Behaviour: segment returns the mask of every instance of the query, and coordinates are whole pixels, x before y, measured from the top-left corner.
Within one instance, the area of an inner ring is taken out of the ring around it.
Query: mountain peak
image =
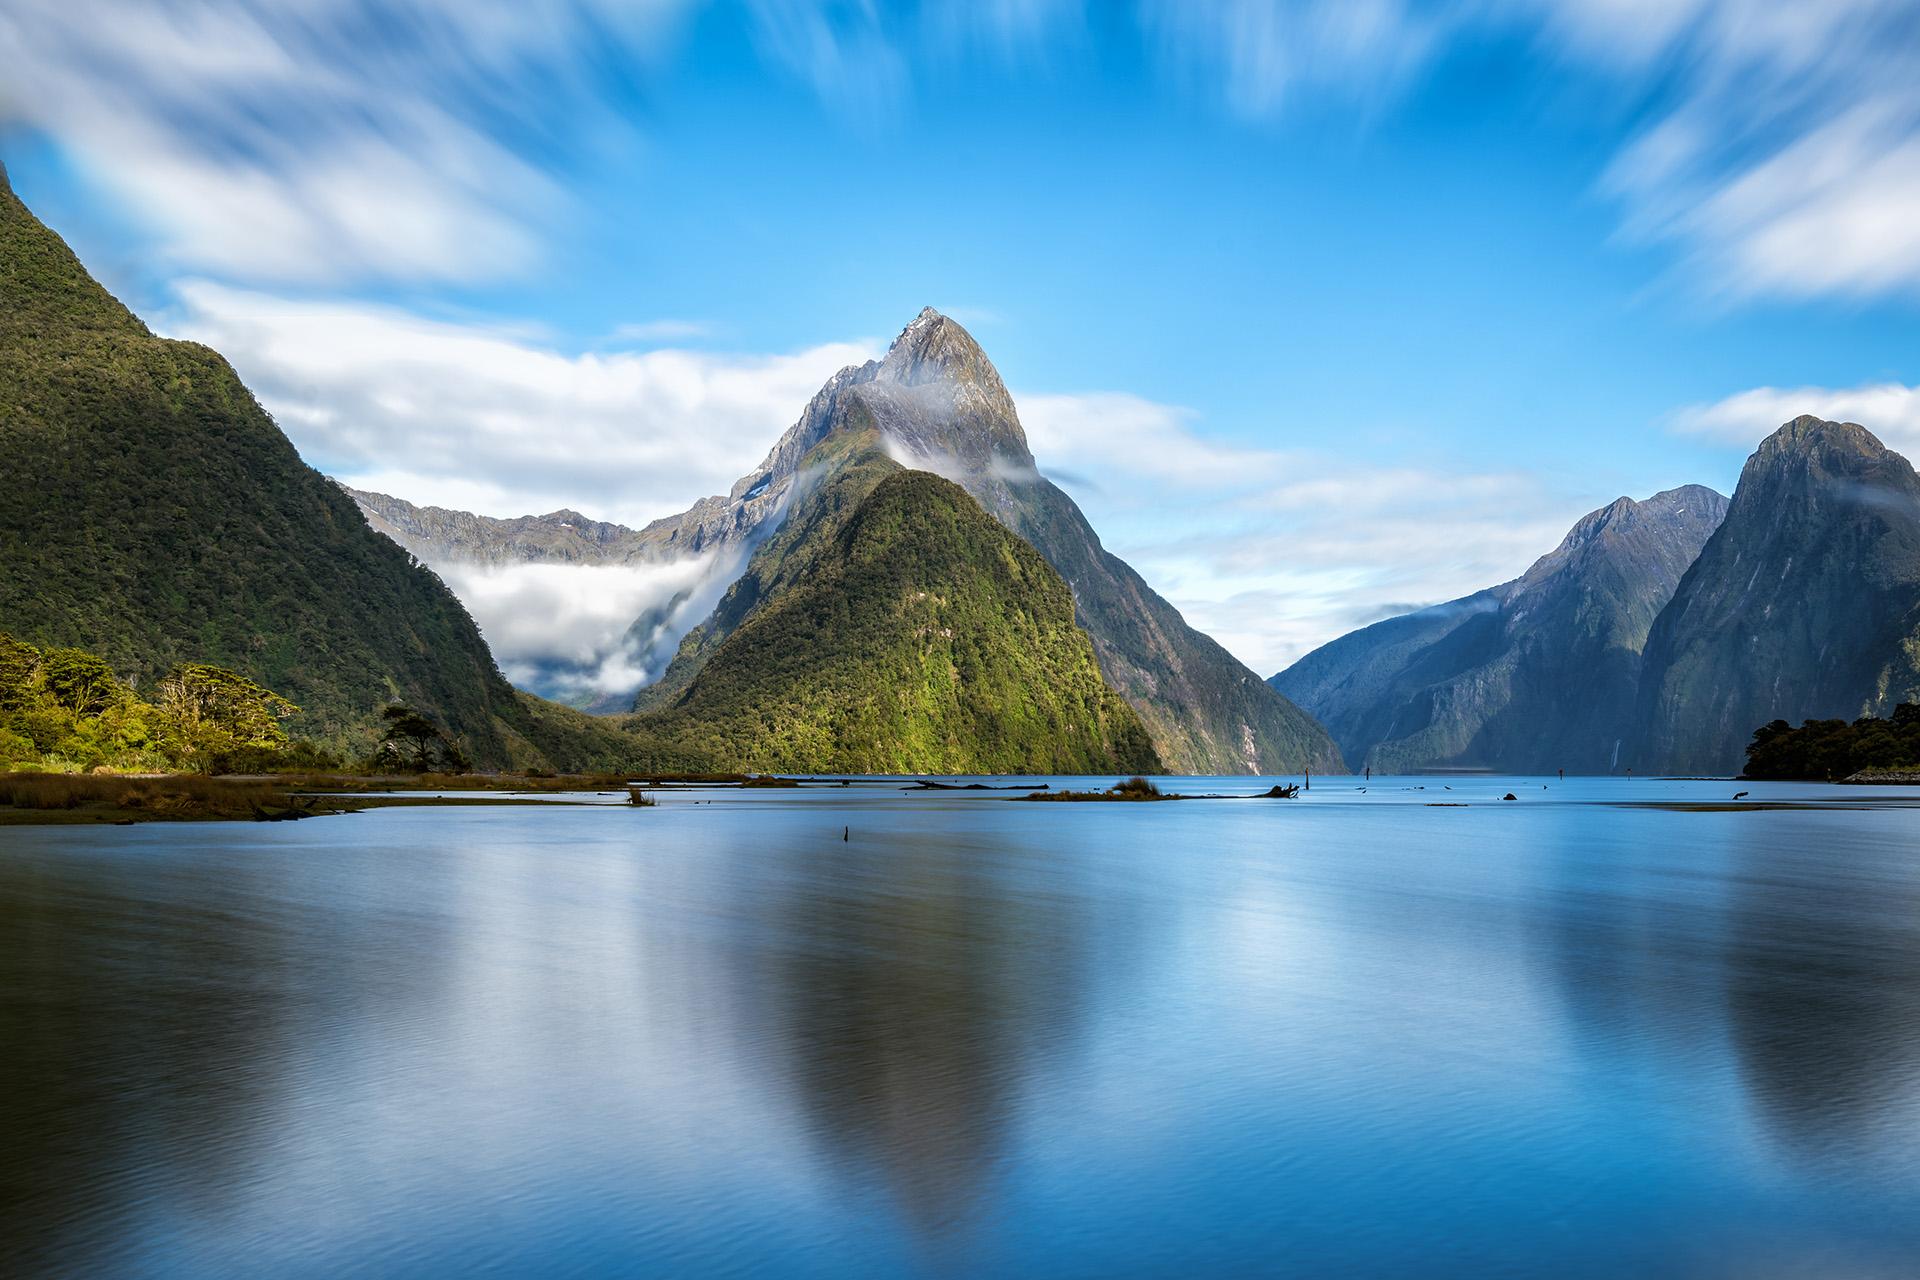
[[[1675,530],[1688,530],[1683,539],[1689,561],[1724,518],[1729,500],[1706,486],[1684,485],[1637,501],[1624,495],[1579,519],[1554,550],[1539,560],[1508,589],[1524,592],[1578,565],[1591,553],[1639,558],[1665,551]],[[1674,576],[1686,566],[1681,562]]]
[[[1748,494],[1748,501],[1771,507],[1788,494],[1814,502],[1832,496],[1848,502],[1854,495],[1848,485],[1866,484],[1878,488],[1890,485],[1912,494],[1917,488],[1913,468],[1903,456],[1891,450],[1863,426],[1805,415],[1783,425],[1759,445],[1743,467],[1740,489]]]
[[[939,381],[979,384],[983,390],[1006,394],[996,369],[972,335],[956,321],[927,306],[897,335],[875,373],[875,380],[913,386]]]
[[[1763,441],[1754,455],[1754,460],[1817,451],[1867,456],[1875,456],[1887,452],[1883,443],[1861,424],[1825,420],[1813,415],[1801,415],[1780,427]]]

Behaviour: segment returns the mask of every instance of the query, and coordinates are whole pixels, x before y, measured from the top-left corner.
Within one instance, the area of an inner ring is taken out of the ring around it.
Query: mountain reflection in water
[[[1037,806],[871,789],[665,802],[659,810],[392,810],[296,825],[0,830],[0,1270],[23,1275],[911,1274],[1208,1273],[1524,1275],[1910,1273],[1920,1265],[1920,856],[1907,812],[1686,813],[1567,804],[1456,810],[1351,804],[1332,796],[1304,805]]]

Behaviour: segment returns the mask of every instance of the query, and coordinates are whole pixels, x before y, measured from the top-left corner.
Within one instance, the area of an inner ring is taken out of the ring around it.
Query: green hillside
[[[864,443],[843,435],[823,447],[838,456],[808,460],[829,473],[798,505],[778,536],[762,547],[719,611],[732,624],[690,635],[682,657],[698,656],[697,671],[665,708],[640,717],[643,728],[733,768],[781,771],[995,773],[1102,773],[1157,769],[1158,761],[1138,715],[1105,683],[1088,637],[1075,625],[1073,596],[1041,555],[989,517],[964,489],[929,473],[903,470],[882,455],[871,435]]]
[[[378,710],[393,701],[422,708],[458,735],[475,762],[586,766],[630,751],[631,743],[611,727],[528,702],[504,682],[471,618],[439,580],[366,524],[350,496],[308,466],[219,354],[201,345],[158,338],[90,277],[62,240],[33,217],[0,174],[0,451],[7,481],[0,489],[0,628],[28,641],[95,651],[138,690],[184,662],[208,662],[240,672],[301,706],[287,732],[356,755],[373,744]]]

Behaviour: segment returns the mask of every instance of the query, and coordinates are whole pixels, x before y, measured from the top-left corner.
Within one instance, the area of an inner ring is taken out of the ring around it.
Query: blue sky
[[[1727,0],[1202,0],[831,3],[808,0],[541,4],[21,0],[0,17],[0,151],[21,194],[155,327],[226,351],[315,466],[404,496],[506,515],[563,505],[632,522],[680,509],[751,467],[833,367],[872,352],[927,303],[967,323],[1013,387],[1041,463],[1069,485],[1107,539],[1191,617],[1264,674],[1360,622],[1513,577],[1592,506],[1694,480],[1730,491],[1744,456],[1770,427],[1802,410],[1858,418],[1897,447],[1920,448],[1920,32],[1912,3]]]

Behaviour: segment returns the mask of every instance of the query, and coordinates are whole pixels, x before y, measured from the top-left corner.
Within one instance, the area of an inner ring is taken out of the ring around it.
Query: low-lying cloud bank
[[[509,681],[544,695],[579,702],[631,693],[658,675],[651,635],[629,635],[635,620],[699,589],[715,567],[710,556],[656,565],[525,564],[493,567],[445,561],[432,567],[469,609]]]

